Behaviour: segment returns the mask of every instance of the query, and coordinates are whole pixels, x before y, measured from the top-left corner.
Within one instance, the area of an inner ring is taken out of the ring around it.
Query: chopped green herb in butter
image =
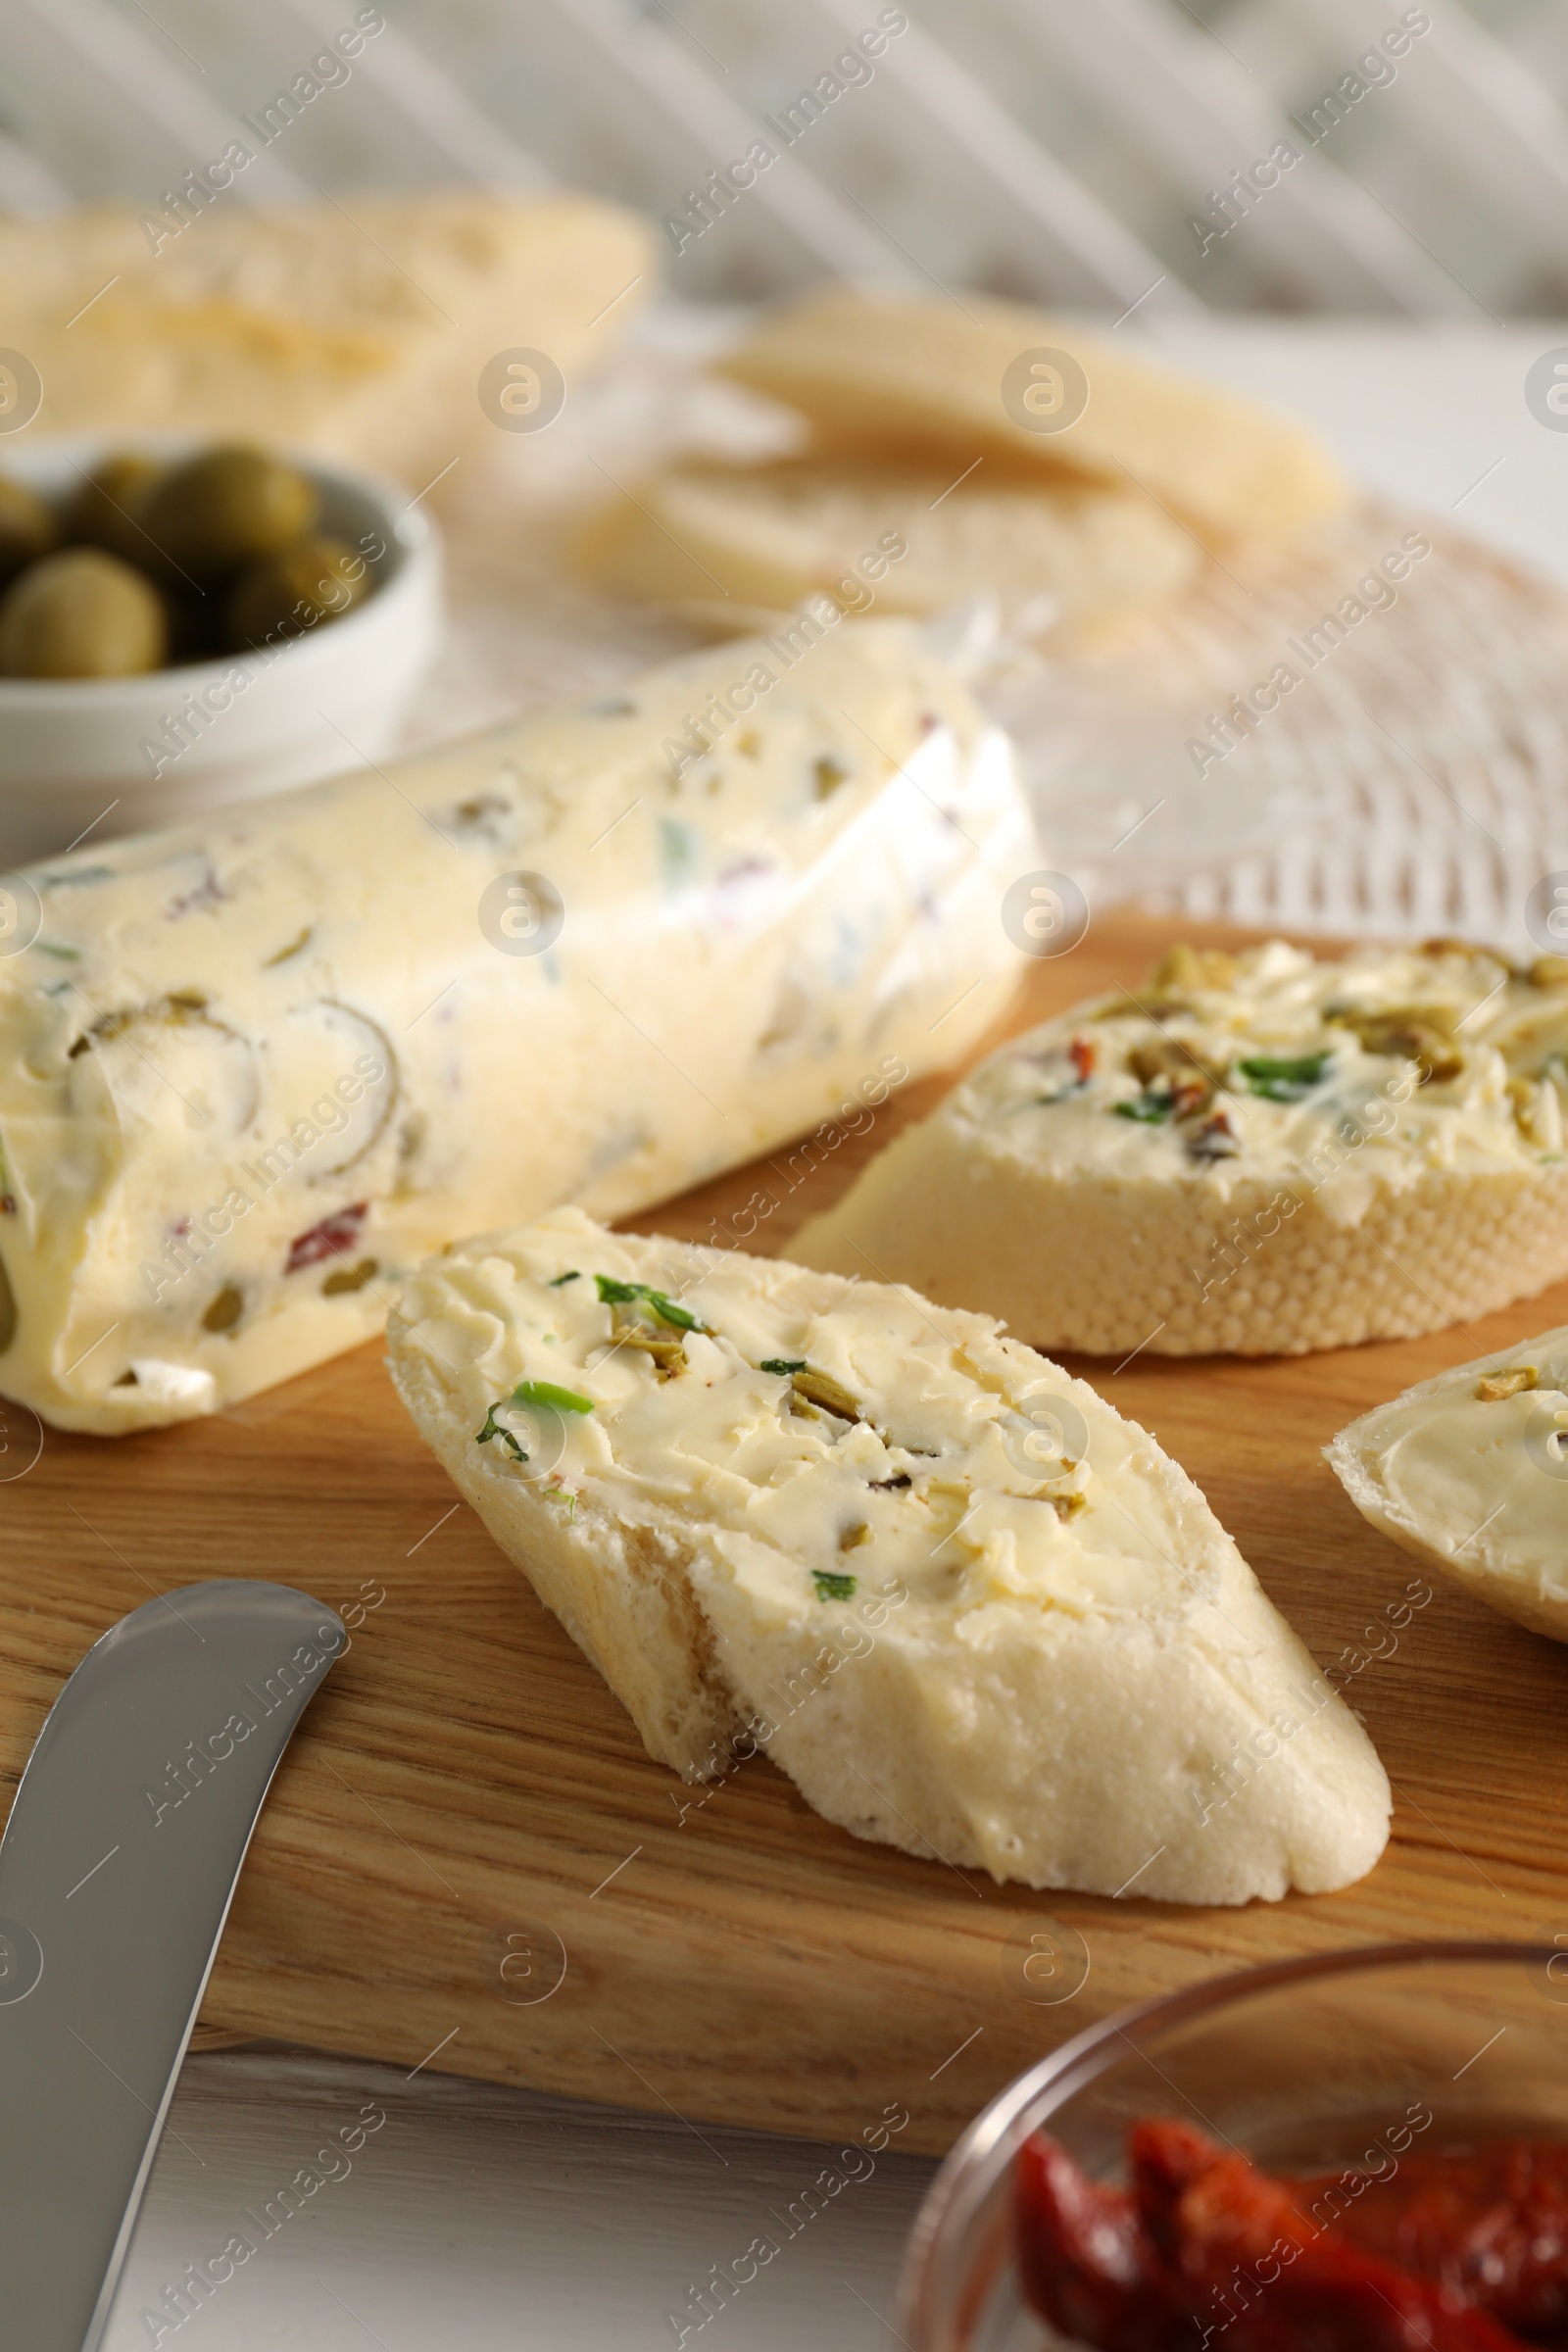
[[[702,1332],[708,1329],[697,1316],[670,1299],[664,1293],[645,1284],[624,1281],[600,1274],[595,1277],[601,1301],[607,1303],[647,1304],[659,1320],[678,1330]]]
[[[512,1394],[510,1402],[521,1406],[545,1407],[564,1412],[587,1413],[594,1409],[593,1400],[575,1392],[550,1382],[528,1379],[517,1384]]]
[[[1174,1095],[1167,1089],[1146,1091],[1134,1099],[1117,1102],[1112,1106],[1116,1115],[1144,1123],[1161,1123],[1171,1118],[1174,1107]]]
[[[817,1598],[821,1600],[848,1600],[854,1597],[858,1583],[854,1575],[818,1570],[813,1570],[812,1577]]]
[[[497,1413],[513,1406],[585,1414],[594,1411],[594,1400],[573,1391],[547,1381],[525,1379],[514,1387],[509,1397],[495,1400],[489,1407],[484,1425],[476,1435],[476,1443],[484,1444],[498,1438],[507,1445],[519,1462],[526,1462],[530,1457],[514,1433],[496,1420]]]
[[[1270,1101],[1288,1102],[1303,1100],[1321,1080],[1333,1057],[1332,1050],[1325,1050],[1298,1056],[1254,1056],[1243,1058],[1238,1066],[1253,1094]]]
[[[476,1435],[476,1443],[482,1445],[498,1438],[512,1449],[514,1456],[520,1462],[526,1462],[529,1456],[510,1430],[496,1423],[497,1410],[504,1409],[508,1400],[502,1399],[491,1404],[484,1425]]]

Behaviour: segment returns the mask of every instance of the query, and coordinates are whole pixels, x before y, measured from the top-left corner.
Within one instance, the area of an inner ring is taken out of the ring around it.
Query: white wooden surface
[[[672,2352],[677,2334],[666,2319],[712,2265],[729,2260],[811,2179],[822,2160],[806,2144],[659,2122],[421,2076],[412,2084],[376,2070],[254,2053],[200,2056],[188,2062],[108,2339],[108,2352],[174,2342],[206,2352],[351,2352],[369,2343],[404,2352]],[[1568,582],[1568,436],[1544,429],[1526,411],[1522,381],[1532,359],[1568,339],[1568,325],[1501,331],[1164,320],[1156,343],[1172,359],[1265,395],[1316,421],[1368,486],[1462,523]],[[888,2152],[698,2337],[728,2352],[866,2352],[891,2340],[882,2328],[902,2239],[931,2167]],[[220,2250],[244,2206],[265,2204],[366,2099],[377,2100],[389,2119],[355,2159],[353,2174],[321,2190],[197,2314],[162,2336],[141,2318],[188,2265]]]
[[[1529,367],[1544,353],[1568,346],[1568,323],[1546,319],[1501,327],[1434,321],[1417,328],[1350,321],[1159,318],[1145,339],[1152,353],[1295,412],[1317,426],[1358,478],[1390,499],[1428,510],[1544,568],[1568,585],[1568,432],[1548,430],[1526,409],[1524,385]]]
[[[799,2347],[877,2347],[906,2233],[935,2164],[862,2149],[837,2176],[847,2183],[817,2211],[803,2194],[836,2154],[806,2143],[611,2111],[427,2075],[413,2082],[383,2068],[234,2051],[187,2061],[109,2334],[105,2352],[141,2352],[156,2340],[195,2352],[674,2352],[677,2324],[689,2324],[688,2348],[722,2341],[724,2352],[799,2352]],[[222,2251],[237,2231],[257,2249],[184,2324],[158,2334],[167,2287]],[[714,2264],[729,2266],[762,2232],[779,2250],[706,2328],[690,2296]],[[315,2166],[332,2178],[286,2217],[280,2194],[367,2107],[386,2117],[356,2154]]]

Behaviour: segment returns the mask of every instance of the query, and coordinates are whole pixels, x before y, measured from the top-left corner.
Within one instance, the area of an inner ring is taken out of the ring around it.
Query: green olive
[[[170,632],[169,662],[173,666],[209,662],[227,652],[230,644],[221,594],[218,590],[201,597],[171,592],[166,596]]]
[[[260,450],[238,445],[217,447],[171,468],[154,486],[140,517],[165,565],[201,587],[222,579],[243,565],[278,553],[313,528],[320,506],[317,488],[304,474]]]
[[[9,476],[0,474],[0,586],[54,548],[59,534],[54,515],[45,502],[31,489]]]
[[[236,1285],[229,1283],[220,1288],[209,1302],[201,1318],[203,1328],[212,1333],[229,1331],[240,1319],[244,1310],[244,1295]]]
[[[157,567],[157,554],[147,532],[140,525],[140,514],[165,467],[152,458],[134,453],[124,453],[104,459],[79,485],[65,514],[65,536],[70,543],[101,548],[143,570]]]
[[[18,577],[0,600],[0,674],[14,677],[72,678],[122,676],[158,669],[168,657],[168,627],[163,602],[149,580],[117,558],[95,549],[68,549],[44,558]]]
[[[319,624],[337,618],[365,599],[372,583],[365,558],[344,542],[323,536],[304,538],[277,557],[249,567],[234,584],[227,610],[232,644],[239,650],[301,635]]]

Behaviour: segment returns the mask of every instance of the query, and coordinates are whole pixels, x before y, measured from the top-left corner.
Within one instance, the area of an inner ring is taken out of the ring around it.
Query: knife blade
[[[93,2352],[98,2345],[178,2073],[260,1808],[297,1721],[348,1640],[336,1613],[298,1590],[262,1583],[218,1580],[147,1601],[102,1636],[63,1687],[32,1748],[0,1845],[0,2295],[5,2340],[37,2352]]]

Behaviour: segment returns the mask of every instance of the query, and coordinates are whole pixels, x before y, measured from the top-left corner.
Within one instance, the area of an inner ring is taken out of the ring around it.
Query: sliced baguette
[[[910,1284],[935,1299],[996,1314],[1036,1347],[1094,1352],[1289,1354],[1426,1332],[1494,1308],[1568,1273],[1568,1169],[1561,1127],[1568,1085],[1568,965],[1544,958],[1526,976],[1484,951],[1446,944],[1322,961],[1277,942],[1237,958],[1177,949],[1142,991],[1094,1000],[998,1050],[924,1121],[896,1138],[836,1205],[808,1222],[788,1247],[799,1263]]]
[[[1336,1437],[1324,1452],[1350,1498],[1373,1526],[1499,1612],[1553,1640],[1568,1641],[1568,1459],[1560,1450],[1568,1430],[1568,1327],[1558,1327],[1496,1355],[1450,1368],[1354,1421]]]
[[[980,1316],[934,1308],[906,1292],[666,1240],[616,1236],[570,1208],[432,1259],[411,1279],[388,1330],[397,1392],[459,1489],[623,1700],[652,1755],[693,1781],[723,1773],[736,1740],[767,1749],[821,1814],[862,1837],[1030,1885],[1219,1904],[1341,1886],[1368,1871],[1387,1840],[1389,1785],[1366,1736],[1267,1599],[1195,1486],[1141,1429]]]
[[[912,452],[954,473],[978,458],[1001,455],[1042,469],[1141,487],[1213,539],[1289,537],[1347,505],[1348,487],[1326,452],[1308,432],[1235,396],[1165,371],[1111,343],[1027,307],[970,294],[962,308],[936,298],[871,297],[833,287],[771,313],[720,365],[725,374],[805,414],[824,451]],[[1088,398],[1076,419],[1058,431],[1034,430],[1038,417],[1023,401],[1031,352],[1066,353],[1082,371]]]
[[[601,510],[578,540],[579,561],[592,577],[636,595],[691,607],[722,595],[772,612],[791,612],[816,591],[831,594],[844,610],[925,615],[980,591],[995,592],[1008,622],[1083,627],[1103,624],[1163,601],[1190,577],[1200,557],[1192,536],[1138,488],[1022,475],[1013,467],[982,466],[963,481],[932,466],[800,459],[754,467],[693,463],[670,470]]]
[[[542,350],[569,379],[618,333],[652,284],[657,265],[650,225],[621,208],[572,195],[527,197],[468,186],[378,194],[261,212],[222,198],[199,218],[121,203],[0,223],[0,307],[8,342],[23,350],[43,378],[47,431],[203,431],[292,443],[351,463],[417,476],[451,464],[468,436],[493,433],[474,389],[484,365],[523,344]]]

